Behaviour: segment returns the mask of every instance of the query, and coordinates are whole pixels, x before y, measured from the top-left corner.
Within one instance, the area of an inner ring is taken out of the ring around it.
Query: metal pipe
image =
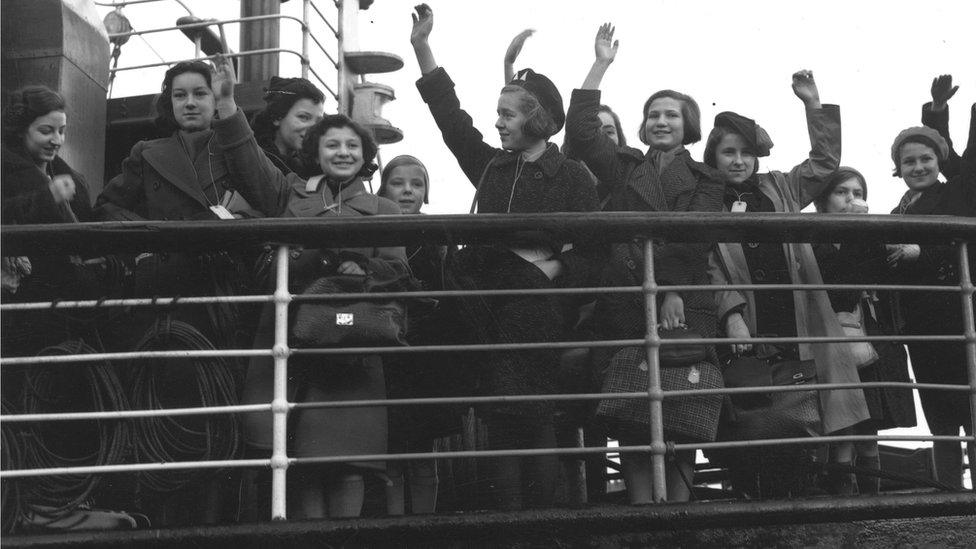
[[[784,214],[770,215],[742,213],[740,219],[718,214],[689,216],[674,212],[604,212],[600,213],[567,213],[484,215],[369,216],[355,219],[321,218],[290,218],[196,221],[142,221],[6,226],[0,234],[0,247],[9,255],[29,255],[41,247],[50,254],[106,254],[126,252],[142,253],[148,249],[163,251],[190,251],[245,248],[270,242],[317,247],[323,241],[339,241],[348,246],[401,246],[406,243],[453,244],[475,244],[503,242],[522,231],[549,231],[569,241],[606,242],[626,242],[650,233],[654,238],[671,242],[699,240],[767,242],[771,241],[834,242],[890,241],[943,244],[957,240],[976,241],[976,218],[925,216],[872,216],[876,218],[903,218],[874,220],[862,219],[821,223],[821,219],[831,215]],[[754,233],[749,222],[759,224],[766,231],[761,234]],[[861,217],[855,214],[842,214],[848,217]]]
[[[312,1],[311,6],[321,19],[332,32],[337,39],[339,36],[339,31],[331,24],[323,13],[319,9]],[[338,3],[335,3],[335,6],[338,7]]]
[[[289,264],[290,259],[288,246],[282,245],[277,250],[274,330],[275,336],[273,352],[274,360],[274,391],[272,404],[273,422],[273,451],[271,460],[272,476],[272,520],[286,520],[286,476],[289,463],[287,452],[287,420],[289,405],[287,398],[288,368],[288,308],[291,295],[288,290]]]
[[[303,0],[302,31],[302,46],[301,67],[302,78],[307,79],[310,65],[308,41],[310,33],[308,15],[310,0]]]
[[[95,353],[75,355],[59,355],[24,357],[5,357],[0,360],[0,366],[9,366],[43,364],[69,363],[107,361],[116,361],[138,359],[171,358],[212,358],[269,356],[272,352],[267,349],[252,349],[248,350],[238,349],[216,349],[214,350],[185,350],[103,353]]]
[[[301,53],[293,50],[282,48],[269,48],[267,49],[255,50],[244,52],[220,54],[227,58],[240,58],[275,53],[290,53],[301,58]],[[196,58],[170,61],[123,67],[109,70],[112,72],[135,70],[139,69],[173,65],[182,62],[211,60],[215,59],[216,55],[214,56],[198,57]]]
[[[108,35],[109,39],[133,36],[138,36],[175,30],[182,30],[198,28],[205,28],[210,26],[234,23],[244,23],[258,21],[277,19],[289,19],[301,24],[302,22],[299,18],[288,15],[271,15],[253,16],[222,20],[207,20],[197,23],[155,28],[146,30],[132,31],[121,33],[113,33]]]
[[[660,377],[659,348],[661,340],[658,333],[657,299],[658,289],[655,281],[654,260],[654,242],[648,239],[644,241],[643,249],[644,257],[644,280],[643,287],[646,328],[646,341],[645,345],[648,369],[648,387],[647,394],[649,410],[652,481],[652,496],[655,501],[661,502],[667,500],[666,467],[665,456],[666,448],[663,429],[663,394]]]
[[[338,12],[338,30],[337,37],[338,41],[337,52],[337,112],[341,114],[350,115],[351,111],[349,103],[350,89],[349,75],[345,60],[344,49],[344,44],[346,37],[346,19],[345,15],[346,7],[344,0],[337,0],[336,4]]]
[[[968,254],[968,243],[960,242],[957,247],[960,272],[960,281],[964,328],[968,377],[970,388],[970,428],[968,432],[976,434],[976,321],[974,317],[973,300],[976,293],[972,279]],[[972,442],[966,447],[969,458],[968,465],[973,490],[976,491],[976,466],[973,462],[974,452]]]
[[[170,408],[143,410],[104,411],[96,412],[45,413],[25,414],[10,414],[0,415],[0,423],[15,423],[47,421],[98,420],[185,416],[231,414],[266,411],[271,409],[271,404],[255,404],[253,405],[237,405],[185,408]]]

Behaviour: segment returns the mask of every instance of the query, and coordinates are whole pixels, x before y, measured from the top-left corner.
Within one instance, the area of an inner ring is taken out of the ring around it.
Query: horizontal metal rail
[[[180,30],[187,30],[221,25],[225,24],[244,23],[266,20],[292,20],[296,22],[304,29],[306,26],[302,20],[294,16],[277,14],[244,17],[235,19],[213,20],[204,20],[200,22],[165,27],[161,27],[143,30],[108,34],[109,38],[112,39]],[[118,70],[123,70],[126,68],[121,68]]]
[[[161,2],[172,1],[183,7],[186,11],[192,15],[192,11],[180,0],[121,0],[117,2],[100,2],[98,1],[94,2],[95,5],[103,7],[119,8],[131,5],[154,3]]]
[[[142,221],[6,226],[0,233],[0,246],[6,255],[28,255],[41,249],[48,253],[83,254],[141,253],[148,250],[194,252],[199,251],[257,249],[270,242],[317,248],[324,241],[342,242],[348,246],[399,246],[423,242],[430,244],[478,244],[503,243],[523,231],[545,231],[571,242],[628,242],[638,238],[672,242],[906,242],[932,244],[959,241],[976,242],[976,218],[937,216],[878,216],[813,214],[702,214],[666,212],[596,212],[588,213],[436,215],[411,216],[391,215],[343,219],[321,218],[267,218],[243,220],[185,221]]]
[[[118,72],[173,65],[177,63],[184,62],[207,60],[212,60],[216,58],[216,55],[203,57],[182,59],[170,61],[164,61],[153,63],[115,68],[109,70],[112,72]],[[301,53],[294,50],[282,48],[265,48],[267,49],[251,50],[241,52],[222,54],[224,57],[233,58],[247,57],[251,56],[278,53],[289,53],[293,54],[300,59],[304,59]]]
[[[370,293],[322,294],[292,294],[292,301],[328,301],[371,300],[382,301],[419,298],[447,298],[471,296],[491,297],[537,295],[602,295],[616,293],[642,293],[643,286],[621,286],[617,287],[599,287],[532,289],[421,291]],[[173,307],[177,305],[198,305],[216,303],[258,303],[273,301],[271,294],[254,294],[256,295],[131,298],[92,300],[63,300],[40,302],[8,303],[0,305],[0,311],[13,311],[88,308],[123,307]],[[753,291],[766,290],[770,291],[849,290],[906,291],[957,293],[962,291],[959,286],[885,285],[853,284],[771,284],[767,285],[747,284],[725,284],[708,286],[668,285],[656,286],[659,292],[686,292],[690,291],[709,292],[725,290]]]
[[[448,397],[301,402],[288,402],[288,410],[375,407],[380,406],[391,407],[436,406],[463,404],[470,405],[527,402],[559,402],[592,401],[608,399],[647,399],[647,392],[628,392],[624,393],[565,393],[529,395]],[[226,406],[90,412],[76,412],[29,414],[12,414],[0,415],[0,422],[21,423],[48,421],[70,421],[149,418],[153,417],[233,414],[270,411],[273,407],[269,404]],[[864,382],[858,383],[808,384],[781,386],[764,386],[733,388],[676,390],[664,390],[661,397],[665,399],[697,396],[808,391],[819,391],[860,388],[896,388],[938,390],[964,392],[971,391],[968,385],[931,384],[907,382]]]
[[[451,243],[491,243],[522,230],[551,230],[576,243],[639,239],[660,241],[892,241],[939,243],[976,241],[976,221],[954,218],[879,220],[860,216],[750,216],[639,214],[618,215],[432,216],[417,220],[394,217],[333,222],[314,220],[259,220],[246,222],[138,223],[11,227],[0,233],[0,243],[10,255],[37,253],[118,252],[120,240],[128,251],[238,249],[274,242],[277,247],[277,289],[273,295],[235,296],[224,302],[277,304],[276,343],[273,349],[182,350],[31,357],[1,357],[0,366],[14,366],[169,358],[270,357],[275,359],[275,400],[265,404],[195,408],[0,415],[2,423],[93,420],[121,420],[153,417],[270,412],[275,416],[275,449],[272,459],[128,464],[1,471],[0,479],[57,474],[85,474],[199,468],[244,467],[272,467],[275,517],[284,518],[284,472],[291,465],[463,457],[650,453],[654,464],[654,495],[663,499],[663,458],[667,452],[698,449],[749,448],[783,444],[802,445],[875,440],[976,442],[974,436],[831,436],[678,444],[665,441],[660,431],[660,404],[666,399],[696,396],[883,387],[968,392],[976,396],[976,387],[969,385],[926,384],[895,382],[851,383],[666,391],[656,383],[659,347],[692,343],[723,345],[738,343],[827,343],[849,341],[938,341],[965,342],[971,348],[976,338],[972,323],[971,299],[974,291],[971,281],[946,286],[833,284],[785,285],[666,286],[654,284],[652,260],[645,267],[646,285],[608,289],[628,293],[642,293],[651,305],[659,292],[731,289],[746,291],[824,291],[844,289],[876,289],[960,294],[970,320],[963,335],[713,338],[677,341],[660,338],[653,326],[657,323],[653,305],[648,306],[650,332],[640,339],[401,347],[317,348],[292,349],[287,346],[287,313],[289,302],[362,299],[402,299],[421,296],[448,298],[469,295],[606,294],[608,288],[459,292],[408,292],[330,296],[293,295],[287,291],[288,260],[288,244],[310,245],[327,240],[344,244],[399,245],[415,241]],[[285,454],[285,415],[291,411],[318,408],[465,405],[549,401],[591,401],[603,399],[645,399],[651,407],[651,443],[643,446],[493,450],[290,458]],[[284,390],[289,356],[311,355],[384,354],[474,351],[479,352],[610,347],[642,346],[648,351],[650,389],[646,392],[360,400],[333,402],[288,402]],[[174,306],[220,302],[224,297],[193,297],[73,301],[3,305],[2,311],[113,306]],[[965,245],[961,245],[961,265],[965,269]],[[646,255],[652,256],[649,242],[645,242]]]
[[[418,354],[436,352],[486,352],[618,347],[623,346],[644,346],[655,340],[647,339],[591,340],[556,342],[489,344],[467,344],[447,345],[315,348],[296,348],[288,350],[290,356],[389,354]],[[232,350],[181,350],[103,353],[0,358],[0,366],[8,367],[35,364],[49,364],[103,361],[147,360],[166,358],[199,358],[272,356],[272,351],[268,349],[236,349]],[[965,335],[907,335],[901,336],[773,337],[739,338],[709,338],[673,340],[659,339],[657,345],[664,346],[698,343],[711,345],[769,343],[830,343],[850,341],[887,341],[902,342],[925,341],[966,341]]]
[[[460,458],[521,457],[556,455],[572,456],[585,454],[648,453],[657,450],[651,445],[638,445],[634,446],[519,449],[459,451],[441,451],[430,453],[367,454],[342,456],[287,458],[287,466],[333,463],[380,461],[401,461]],[[179,470],[197,468],[215,469],[232,468],[269,467],[271,459],[240,459],[234,460],[174,462],[164,463],[147,463],[73,467],[46,468],[0,471],[0,478],[21,478],[42,476],[75,474],[80,475],[112,473],[126,473],[156,470]],[[895,441],[936,442],[972,442],[974,437],[937,435],[933,436],[899,435],[842,435],[830,436],[705,443],[672,444],[674,451],[701,449],[705,450],[784,445],[817,445],[835,442],[853,442],[875,440],[882,442]]]

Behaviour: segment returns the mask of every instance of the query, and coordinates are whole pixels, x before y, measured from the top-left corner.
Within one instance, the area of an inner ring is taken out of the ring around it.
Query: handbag
[[[719,436],[721,440],[742,440],[808,436],[818,434],[821,430],[819,400],[817,391],[800,391],[731,395]],[[737,357],[730,361],[723,372],[726,387],[758,387],[816,383],[816,366],[813,360],[780,359],[775,356],[771,358]]]
[[[763,358],[752,356],[741,356],[730,360],[723,371],[725,386],[732,388],[776,386],[811,383],[816,383],[816,368],[814,360],[777,360],[777,357]],[[743,393],[730,395],[733,404],[744,409],[753,409],[770,405],[773,396],[784,393]]]
[[[858,303],[853,312],[841,311],[836,313],[839,322],[846,336],[853,337],[862,337],[866,336],[863,309],[862,303]],[[851,349],[855,359],[855,363],[859,369],[873,364],[878,360],[879,356],[873,345],[867,341],[850,341]]]
[[[406,307],[396,300],[332,300],[316,302],[301,302],[297,305],[291,331],[291,335],[296,345],[303,347],[406,346],[407,318]],[[318,278],[303,291],[303,295],[354,293],[364,292],[366,288],[366,277],[335,275]]]
[[[677,437],[683,440],[715,441],[724,398],[718,394],[676,398],[665,398],[662,404],[663,426],[666,437]],[[640,347],[625,347],[614,353],[605,372],[602,387],[603,393],[648,391],[649,381],[645,350]],[[603,423],[612,437],[623,433],[648,433],[650,414],[648,401],[644,399],[622,399],[606,398],[599,402],[596,413],[597,419]],[[701,362],[682,367],[660,368],[661,386],[664,391],[723,388],[722,376],[717,366],[708,362]]]
[[[708,357],[707,346],[697,343],[684,343],[675,345],[664,345],[659,348],[659,363],[662,368],[686,367],[696,363],[706,361]],[[683,340],[692,339],[699,339],[703,337],[696,331],[685,328],[676,328],[672,329],[659,329],[658,334],[661,339]]]

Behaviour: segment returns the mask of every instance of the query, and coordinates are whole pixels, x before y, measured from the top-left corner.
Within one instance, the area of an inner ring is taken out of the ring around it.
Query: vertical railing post
[[[663,392],[661,386],[659,355],[660,340],[657,327],[657,287],[655,276],[653,254],[654,242],[649,239],[644,241],[644,275],[643,292],[645,307],[646,331],[646,348],[649,384],[648,391],[648,402],[650,413],[650,439],[652,467],[652,497],[657,501],[666,501],[666,476],[665,447],[663,429]]]
[[[960,279],[962,306],[969,388],[970,416],[970,434],[976,427],[976,321],[974,317],[973,298],[975,292],[970,269],[967,242],[963,241],[958,244],[958,262],[960,270]],[[973,442],[968,442],[966,446],[968,451],[970,477],[974,490],[976,490],[976,466],[973,462]]]
[[[302,21],[303,25],[302,32],[302,47],[301,51],[302,55],[301,64],[301,72],[302,78],[308,79],[310,61],[309,54],[309,35],[310,31],[309,22],[309,5],[312,0],[303,0],[303,4]]]
[[[286,472],[288,467],[287,444],[287,417],[289,410],[289,404],[287,399],[288,357],[290,352],[287,339],[288,333],[288,308],[291,296],[288,290],[289,264],[289,249],[287,245],[280,245],[276,251],[276,283],[274,295],[274,344],[273,348],[274,374],[272,411],[273,415],[273,448],[271,460],[272,476],[272,520],[286,520]]]

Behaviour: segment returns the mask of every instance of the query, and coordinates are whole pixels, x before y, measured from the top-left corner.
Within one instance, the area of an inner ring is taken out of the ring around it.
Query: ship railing
[[[235,58],[269,55],[286,54],[296,57],[301,64],[301,76],[307,79],[312,75],[332,97],[338,101],[337,83],[342,57],[342,17],[340,12],[343,8],[342,2],[324,2],[336,9],[334,24],[326,15],[315,0],[302,0],[302,18],[284,14],[261,15],[228,19],[206,19],[196,23],[151,28],[108,34],[110,40],[122,40],[135,36],[144,37],[152,34],[218,27],[223,35],[223,25],[252,23],[263,21],[278,21],[280,25],[293,22],[299,26],[302,35],[300,51],[294,49],[279,47],[224,52],[224,57]],[[109,68],[112,78],[118,73],[167,66],[186,61],[204,61],[214,59],[215,55],[202,55],[198,44],[195,56],[179,59],[165,59],[157,62]],[[330,81],[313,67],[311,42],[335,73]],[[170,2],[179,0],[130,0],[117,2],[95,2],[98,6],[116,8],[160,2]],[[331,35],[337,42],[331,49],[322,43],[319,36]],[[182,2],[177,2],[191,15],[190,9]],[[311,19],[313,11],[316,19]],[[323,24],[320,28],[316,20]]]
[[[263,411],[274,413],[273,450],[271,458],[159,463],[120,463],[104,465],[3,470],[0,479],[24,479],[48,475],[85,475],[124,472],[214,468],[270,468],[272,472],[272,517],[281,520],[287,516],[285,490],[287,468],[301,464],[517,456],[643,453],[652,456],[654,500],[666,499],[665,466],[668,452],[782,445],[811,445],[847,441],[976,442],[974,436],[854,435],[683,443],[664,440],[662,401],[685,396],[878,387],[968,392],[971,420],[976,418],[976,327],[973,309],[974,287],[968,249],[976,242],[976,220],[967,218],[786,214],[622,213],[384,216],[352,219],[274,219],[186,222],[135,222],[10,226],[0,234],[4,255],[27,255],[42,250],[50,254],[116,254],[172,251],[199,252],[272,246],[277,261],[274,293],[259,295],[137,298],[1,304],[0,309],[5,316],[28,310],[175,306],[208,303],[273,303],[275,311],[274,347],[261,349],[177,350],[146,352],[114,352],[74,355],[1,357],[0,366],[6,368],[99,361],[124,361],[174,357],[274,357],[274,397],[270,403],[202,408],[123,410],[37,414],[2,414],[2,423],[98,420],[195,415],[221,415]],[[288,292],[289,252],[296,247],[341,246],[394,246],[417,244],[473,245],[497,242],[525,230],[550,231],[569,241],[642,242],[647,258],[642,286],[464,291],[427,291],[380,294],[341,294],[340,299],[443,298],[470,296],[636,293],[644,295],[648,331],[644,338],[620,340],[547,341],[493,345],[432,345],[420,347],[293,348],[289,345],[287,320],[290,304],[312,298]],[[824,343],[842,341],[944,341],[965,343],[968,385],[885,382],[801,385],[774,387],[668,391],[661,389],[659,349],[677,342],[658,336],[655,303],[660,292],[723,290],[885,290],[903,292],[945,292],[959,294],[964,322],[963,334],[842,337],[808,337],[680,340],[718,345],[738,343]],[[608,398],[645,399],[650,411],[649,444],[616,448],[590,447],[461,451],[297,458],[287,455],[288,413],[306,408],[388,407],[552,401],[594,401]],[[334,402],[290,402],[287,390],[289,358],[302,355],[393,354],[614,347],[623,345],[645,347],[649,390],[638,392],[361,400]],[[655,242],[913,242],[923,244],[953,244],[957,250],[959,281],[942,286],[844,284],[681,286],[656,284],[652,247]]]

